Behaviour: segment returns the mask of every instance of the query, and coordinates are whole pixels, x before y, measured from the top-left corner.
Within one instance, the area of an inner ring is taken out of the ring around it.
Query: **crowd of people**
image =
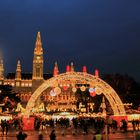
[[[43,130],[47,128],[48,127],[53,128],[58,127],[63,128],[67,128],[72,127],[76,130],[77,129],[84,129],[82,130],[86,133],[88,133],[88,128],[93,128],[97,130],[97,129],[102,130],[104,128],[105,122],[104,118],[88,118],[84,117],[74,118],[71,120],[68,118],[51,119],[47,120],[49,119],[44,119],[37,117],[36,116],[34,123],[35,130]]]
[[[51,128],[52,130],[50,134],[50,138],[51,140],[55,140],[56,138],[55,132],[55,128],[62,128],[66,130],[68,130],[70,127],[72,131],[73,136],[74,134],[75,136],[78,132],[78,130],[82,130],[80,131],[84,133],[82,134],[88,134],[89,130],[94,130],[95,134],[99,134],[104,133],[105,129],[105,125],[107,125],[107,132],[110,133],[114,133],[118,130],[125,132],[127,132],[128,128],[128,122],[124,119],[122,119],[119,123],[115,120],[111,118],[106,119],[99,117],[94,118],[90,117],[80,117],[74,118],[71,120],[68,118],[50,119],[44,119],[40,117],[35,117],[34,120],[34,129],[37,131],[48,130],[46,129]],[[1,120],[1,125],[0,123],[2,135],[7,135],[9,129],[15,129],[19,131],[19,133],[17,136],[17,140],[23,140],[26,139],[27,135],[22,132],[23,125],[22,118],[17,118],[13,118],[12,120],[5,121],[7,120]],[[132,126],[133,130],[139,130],[140,125],[139,127],[140,121],[138,120],[132,120]],[[38,138],[39,140],[43,140],[43,136],[41,133]],[[22,139],[21,138],[22,136]]]
[[[9,123],[5,120],[1,120],[1,125],[2,135],[4,135],[4,132],[7,136],[9,128]]]
[[[128,128],[128,121],[124,119],[123,119],[119,122],[112,118],[105,119],[100,117],[93,118],[91,117],[77,117],[79,118],[74,118],[71,120],[67,118],[54,119],[46,120],[48,119],[35,118],[35,130],[43,130],[47,128],[47,127],[54,128],[56,127],[65,128],[73,127],[73,129],[75,132],[75,133],[80,129],[82,130],[84,134],[88,134],[88,129],[92,129],[99,132],[103,132],[106,124],[107,126],[108,133],[114,133],[119,130],[119,131],[126,132],[127,132]],[[139,120],[133,120],[132,122],[133,130],[139,130]]]
[[[5,120],[1,120],[0,127],[1,125],[2,134],[6,134],[7,135],[9,129],[20,130],[21,130],[23,126],[22,119],[23,118],[16,118],[18,117],[8,120],[4,119]]]

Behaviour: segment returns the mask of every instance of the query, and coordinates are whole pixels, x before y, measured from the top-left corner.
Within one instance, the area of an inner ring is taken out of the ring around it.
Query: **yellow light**
[[[59,87],[56,87],[55,86],[54,91],[57,95],[61,93],[61,89]]]
[[[97,95],[101,95],[102,93],[101,89],[98,87],[97,88],[96,86],[95,91]]]
[[[77,88],[73,87],[72,90],[74,93],[77,91]]]
[[[73,83],[77,82],[77,81],[81,83],[86,83],[88,80],[88,84],[93,85],[94,83],[95,87],[97,84],[101,90],[101,92],[97,94],[103,93],[106,98],[109,102],[112,108],[114,115],[126,115],[125,109],[123,104],[121,100],[117,94],[111,86],[106,83],[106,82],[99,78],[87,73],[77,72],[72,72],[66,73],[68,72],[60,74],[56,77],[53,77],[48,80],[44,81],[35,91],[32,95],[27,104],[25,112],[25,116],[30,115],[32,109],[35,105],[35,103],[38,98],[43,92],[45,90],[49,87],[53,87],[51,86],[57,87],[58,85],[58,80],[60,81],[69,80],[73,79],[74,82]],[[83,86],[79,89],[81,89],[81,91],[85,91],[86,89],[87,88]],[[57,84],[56,85],[56,86],[53,85]]]
[[[80,89],[81,91],[85,91],[86,89],[86,87],[85,86],[81,86]]]

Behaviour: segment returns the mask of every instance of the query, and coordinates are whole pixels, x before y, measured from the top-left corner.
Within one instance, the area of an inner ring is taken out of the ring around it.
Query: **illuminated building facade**
[[[87,71],[86,66],[83,66],[83,71],[81,72],[75,72],[73,63],[70,63],[72,64],[66,66],[66,73],[60,74],[59,75],[59,71],[57,63],[55,63],[54,67],[53,74],[44,74],[43,70],[44,68],[43,50],[40,32],[38,32],[37,35],[35,44],[33,62],[33,66],[32,73],[22,73],[22,69],[20,61],[18,60],[17,64],[16,71],[15,73],[9,73],[5,78],[4,75],[4,66],[3,61],[4,60],[0,59],[0,85],[11,85],[13,88],[13,92],[14,92],[18,93],[21,99],[21,102],[23,106],[27,104],[25,114],[29,114],[31,112],[35,112],[35,110],[50,111],[73,111],[78,109],[81,107],[82,109],[82,101],[79,102],[79,107],[77,107],[77,104],[76,91],[79,87],[81,93],[85,91],[88,90],[90,95],[90,97],[94,97],[97,93],[97,95],[103,94],[109,102],[115,115],[125,115],[125,111],[124,106],[121,100],[117,94],[106,82],[99,78],[99,72],[96,68],[95,70],[95,74],[93,75],[87,73]],[[94,103],[92,101],[86,106],[90,106],[92,108],[86,108],[84,107],[83,109],[89,110],[94,107],[93,106]]]
[[[26,103],[29,99],[34,91],[43,81],[48,79],[52,77],[54,75],[50,74],[44,74],[43,71],[43,62],[44,64],[43,55],[43,51],[41,38],[40,33],[39,31],[37,34],[34,51],[33,64],[33,68],[32,73],[22,73],[22,69],[21,64],[19,59],[17,63],[16,72],[14,73],[8,73],[6,77],[4,77],[4,66],[2,58],[0,61],[0,84],[3,85],[11,85],[13,88],[14,92],[19,93],[19,95],[21,99],[21,101]]]
[[[43,82],[54,76],[54,77],[58,75],[59,73],[57,62],[55,63],[54,67],[53,74],[44,74],[43,70],[44,68],[43,50],[40,32],[37,33],[37,34],[34,51],[33,64],[32,63],[33,66],[32,73],[24,73],[22,72],[22,68],[20,60],[18,60],[15,73],[8,73],[6,77],[4,75],[4,66],[2,58],[0,61],[0,85],[11,85],[13,88],[13,92],[15,92],[19,94],[21,101],[22,104],[25,108],[25,106],[33,93]],[[61,94],[57,96],[53,97],[54,96],[50,96],[51,87],[44,91],[40,98],[43,99],[43,101],[47,102],[47,106],[48,106],[47,110],[63,110],[71,108],[76,109],[75,100],[75,96],[69,87],[69,91],[65,89],[68,87],[64,86]],[[74,67],[72,62],[70,66],[69,65],[67,66],[66,71],[74,71]],[[41,102],[40,99],[39,99],[37,103],[36,103],[38,107]],[[86,69],[86,68],[84,65],[84,73]],[[67,83],[63,83],[64,85]],[[48,93],[49,91],[49,94],[45,94]]]

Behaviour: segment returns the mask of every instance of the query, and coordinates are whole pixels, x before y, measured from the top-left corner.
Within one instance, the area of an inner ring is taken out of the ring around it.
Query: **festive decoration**
[[[91,93],[95,91],[95,88],[91,88],[93,87],[89,88],[89,92]]]
[[[61,93],[61,89],[59,87],[55,87],[54,89],[54,93],[58,94],[57,95]]]
[[[89,88],[90,96],[92,97],[96,96],[96,93],[95,88],[91,88],[93,87]]]
[[[23,107],[20,102],[19,104],[18,102],[16,110],[14,111],[18,112],[22,112],[22,114],[25,110],[25,108],[23,108]]]
[[[72,90],[74,93],[77,91],[77,88],[73,87]]]
[[[63,87],[62,83],[61,85],[60,83],[60,87]]]
[[[95,92],[91,92],[90,95],[92,97],[96,96],[96,92],[94,91]]]
[[[95,87],[97,88],[94,90],[96,90],[96,94],[99,95],[103,94],[102,93],[101,89],[99,87]]]
[[[81,91],[85,91],[86,89],[86,87],[85,86],[81,86],[80,89]]]
[[[67,87],[71,87],[69,86],[71,85],[67,84],[66,83]]]
[[[52,96],[56,96],[56,93],[55,93],[53,88],[50,92],[51,97]]]
[[[35,105],[36,101],[38,98],[42,93],[45,90],[49,87],[54,86],[55,82],[58,86],[58,80],[60,81],[64,81],[69,80],[70,82],[74,81],[73,82],[75,85],[81,82],[82,83],[86,83],[88,80],[88,84],[92,85],[94,83],[100,87],[103,94],[109,102],[112,108],[114,115],[124,115],[126,114],[125,110],[124,105],[119,97],[112,87],[106,83],[106,82],[101,79],[90,74],[85,73],[81,72],[71,72],[67,73],[60,74],[58,76],[50,78],[49,80],[44,81],[40,87],[35,90],[35,91],[32,95],[27,104],[26,109],[24,115],[28,117],[29,117],[30,114],[32,109]]]
[[[69,87],[66,85],[64,85],[63,88],[65,91],[68,90]]]
[[[23,130],[34,130],[34,117],[27,118],[23,117],[22,118],[23,126]]]

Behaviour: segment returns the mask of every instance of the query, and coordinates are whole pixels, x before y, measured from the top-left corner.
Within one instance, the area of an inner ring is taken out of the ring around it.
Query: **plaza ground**
[[[94,135],[92,130],[89,130],[89,133],[86,135],[81,132],[83,131],[77,131],[79,132],[75,135],[73,135],[71,130],[62,129],[60,128],[61,129],[56,129],[56,134],[57,140],[65,140],[63,139],[68,140],[93,140],[93,137]],[[108,136],[109,140],[137,140],[134,138],[135,134],[133,131],[129,131],[125,133],[118,131],[115,133],[110,133]],[[51,131],[51,129],[46,129],[48,130],[38,131],[23,131],[29,136],[25,139],[28,140],[38,140],[38,137],[39,133],[42,133],[44,137],[44,140],[49,140],[49,135]],[[9,131],[7,137],[6,135],[2,136],[1,132],[0,134],[0,140],[16,140],[16,136],[18,132],[19,131],[11,130]],[[140,131],[137,131],[136,134],[140,133]],[[63,131],[66,134],[62,135]],[[104,140],[105,140],[106,136],[105,138],[105,133],[104,135]]]

